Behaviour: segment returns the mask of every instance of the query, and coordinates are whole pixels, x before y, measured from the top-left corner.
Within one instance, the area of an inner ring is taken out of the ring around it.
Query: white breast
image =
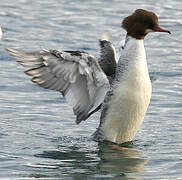
[[[127,65],[126,70],[122,73],[121,78],[119,83],[114,90],[114,94],[109,102],[108,109],[106,113],[105,120],[102,126],[103,133],[106,139],[113,142],[120,143],[126,142],[132,140],[136,134],[142,123],[150,101],[151,93],[151,84],[149,76],[148,71],[146,60],[145,51],[143,44],[143,40],[130,39],[127,43],[119,63],[123,61],[127,61]]]

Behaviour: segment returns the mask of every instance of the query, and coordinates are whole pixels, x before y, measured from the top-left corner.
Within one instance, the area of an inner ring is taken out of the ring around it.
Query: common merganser
[[[127,32],[124,46],[119,48],[122,49],[121,53],[116,57],[115,49],[111,42],[107,39],[102,38],[100,41],[101,51],[101,56],[99,62],[94,56],[82,51],[68,51],[46,50],[31,52],[8,49],[9,54],[15,57],[18,63],[29,68],[25,72],[27,75],[32,76],[32,81],[42,87],[45,88],[58,91],[64,96],[73,107],[74,114],[76,115],[76,122],[78,125],[81,121],[85,120],[96,111],[101,108],[100,124],[93,136],[95,140],[101,141],[105,140],[120,144],[125,142],[132,141],[136,134],[142,123],[150,101],[152,89],[148,71],[144,46],[143,41],[146,35],[151,32],[165,32],[170,33],[170,31],[160,28],[158,22],[158,17],[152,12],[141,9],[137,9],[133,14],[125,18],[122,23],[122,26]],[[117,59],[119,56],[119,62]]]

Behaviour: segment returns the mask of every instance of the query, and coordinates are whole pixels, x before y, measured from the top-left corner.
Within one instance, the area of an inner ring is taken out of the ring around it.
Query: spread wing
[[[48,50],[44,50],[33,52],[22,51],[10,49],[8,49],[9,54],[16,58],[17,62],[29,69],[24,72],[28,75],[32,77],[32,81],[42,87],[45,88],[58,91],[62,93],[63,95],[73,107],[74,114],[77,116],[76,123],[80,123],[82,120],[86,120],[90,114],[95,111],[98,107],[103,101],[106,94],[110,87],[109,82],[106,76],[100,67],[96,59],[92,56],[85,52],[77,51],[66,51]]]
[[[116,58],[116,53],[115,48],[109,39],[109,35],[106,31],[101,37],[100,41],[99,39],[100,47],[100,52],[101,50],[100,54],[99,63],[100,66],[108,77],[113,79],[114,77],[117,63]]]
[[[109,34],[110,33],[106,32],[104,33],[103,33],[99,41],[100,45],[100,53],[99,64],[100,66],[108,77],[111,83],[114,78],[117,65],[117,64],[119,60],[121,55],[124,48],[125,40],[120,41],[118,45],[117,52],[112,42],[110,41]]]

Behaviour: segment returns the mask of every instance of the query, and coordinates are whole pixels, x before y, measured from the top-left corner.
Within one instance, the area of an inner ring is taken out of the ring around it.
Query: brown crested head
[[[133,14],[125,18],[122,23],[122,27],[126,30],[128,35],[133,37],[137,39],[144,39],[146,35],[150,32],[166,32],[170,33],[170,31],[165,30],[159,27],[158,20],[158,18],[156,14],[152,12],[141,9],[137,9]]]

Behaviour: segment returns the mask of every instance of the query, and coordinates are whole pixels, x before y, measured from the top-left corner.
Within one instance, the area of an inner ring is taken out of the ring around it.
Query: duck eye
[[[147,24],[149,29],[153,29],[154,25],[154,23],[152,22],[148,22],[148,24]]]

